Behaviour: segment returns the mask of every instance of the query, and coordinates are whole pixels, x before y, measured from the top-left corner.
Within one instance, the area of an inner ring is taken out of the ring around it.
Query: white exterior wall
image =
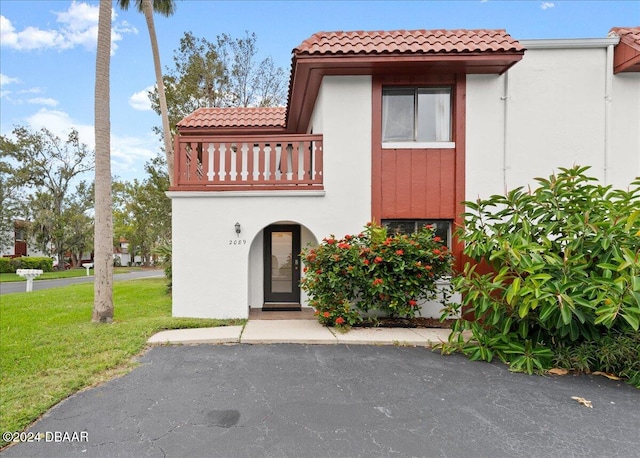
[[[614,186],[622,187],[629,183],[636,177],[640,177],[640,73],[621,73],[613,77],[613,85],[611,99],[611,152],[608,162],[608,175],[620,181],[620,183],[614,182]]]
[[[614,75],[609,121],[611,128],[606,130],[606,112],[607,46],[589,48],[547,49],[528,49],[522,59],[503,75],[471,75],[467,76],[466,199],[473,200],[520,186],[536,186],[535,177],[547,177],[560,167],[571,167],[575,164],[592,167],[587,173],[602,181],[617,187],[626,187],[640,171],[640,81],[637,75]],[[610,142],[608,155],[606,151],[606,141]]]
[[[323,134],[323,161],[324,191],[298,192],[292,191],[236,192],[171,192],[173,215],[173,316],[185,317],[246,318],[250,307],[263,307],[263,228],[274,223],[296,223],[302,226],[302,247],[318,241],[332,233],[338,236],[359,231],[371,217],[371,78],[367,76],[324,77],[312,121],[313,134]],[[241,224],[242,232],[238,238],[234,226],[237,221]]]

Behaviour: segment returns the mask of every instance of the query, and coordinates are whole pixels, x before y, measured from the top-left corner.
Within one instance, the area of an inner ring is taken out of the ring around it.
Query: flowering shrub
[[[414,234],[388,236],[385,228],[369,223],[362,233],[355,235],[346,235],[341,239],[336,239],[333,235],[324,239],[320,246],[304,250],[302,254],[305,276],[300,284],[310,297],[310,305],[316,309],[316,315],[321,323],[328,326],[348,327],[362,321],[367,312],[380,311],[392,317],[412,318],[416,315],[419,300],[436,298],[436,279],[451,274],[453,257],[440,238],[434,235],[434,227],[426,226]]]

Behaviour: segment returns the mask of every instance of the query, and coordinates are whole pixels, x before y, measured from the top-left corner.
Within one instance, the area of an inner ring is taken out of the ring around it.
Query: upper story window
[[[25,232],[23,228],[16,228],[15,231],[15,240],[20,241],[24,241],[25,239]]]
[[[382,99],[382,142],[394,144],[403,143],[411,143],[410,147],[420,147],[423,143],[427,148],[433,143],[449,143],[442,145],[432,145],[436,147],[453,147],[451,128],[451,88],[393,87],[395,88],[383,88]]]

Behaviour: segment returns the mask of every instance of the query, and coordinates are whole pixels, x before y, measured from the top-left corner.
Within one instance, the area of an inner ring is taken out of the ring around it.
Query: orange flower
[[[433,241],[436,242],[440,242],[442,239],[438,236],[437,236],[433,238]]]
[[[377,264],[381,263],[382,261],[383,263],[383,258],[379,256],[377,256],[376,258],[375,256],[374,262]]]
[[[378,278],[377,278],[375,279],[374,279],[372,283],[374,287],[378,285],[383,284],[384,281],[382,279]]]
[[[403,255],[404,253],[405,252],[401,249],[397,249],[399,250],[396,250],[396,254],[399,255]]]
[[[325,318],[329,318],[330,317],[330,313],[328,312],[324,312],[323,315]]]
[[[337,319],[336,317],[335,323],[339,325],[343,324],[345,322],[344,318],[340,317],[338,317]]]
[[[409,300],[409,305],[413,307],[416,307],[417,305],[417,301],[412,299],[413,300]]]

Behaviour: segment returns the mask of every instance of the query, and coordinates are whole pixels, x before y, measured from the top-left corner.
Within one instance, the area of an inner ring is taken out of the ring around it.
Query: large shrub
[[[13,273],[15,272],[15,268],[11,262],[11,258],[7,257],[1,257],[0,260],[0,273]]]
[[[389,316],[410,318],[415,316],[420,300],[436,298],[436,280],[451,273],[452,256],[431,226],[425,226],[415,233],[408,235],[388,235],[385,228],[369,223],[362,233],[355,235],[346,235],[341,239],[336,239],[333,235],[326,239],[317,247],[304,250],[302,254],[305,276],[300,284],[310,297],[310,303],[315,309],[321,323],[326,325],[349,326],[361,321],[372,312],[381,312]]]
[[[12,259],[11,263],[13,267],[13,272],[18,269],[40,269],[46,272],[51,272],[53,269],[53,260],[49,257],[21,257]]]
[[[462,304],[452,305],[445,312],[452,313],[465,306],[466,316],[473,320],[458,322],[449,342],[475,359],[491,360],[495,356],[511,363],[512,369],[530,372],[550,367],[554,353],[560,349],[598,340],[603,336],[638,332],[640,321],[640,180],[634,181],[628,190],[617,190],[599,184],[585,173],[588,167],[576,167],[562,170],[548,179],[538,178],[539,187],[533,191],[518,188],[504,195],[466,203],[465,227],[457,234],[465,244],[464,253],[475,261],[466,264],[463,273],[454,280],[454,285],[463,296]],[[479,261],[486,261],[494,271],[482,275],[478,270]],[[460,333],[466,329],[471,330],[474,338],[464,344]]]

